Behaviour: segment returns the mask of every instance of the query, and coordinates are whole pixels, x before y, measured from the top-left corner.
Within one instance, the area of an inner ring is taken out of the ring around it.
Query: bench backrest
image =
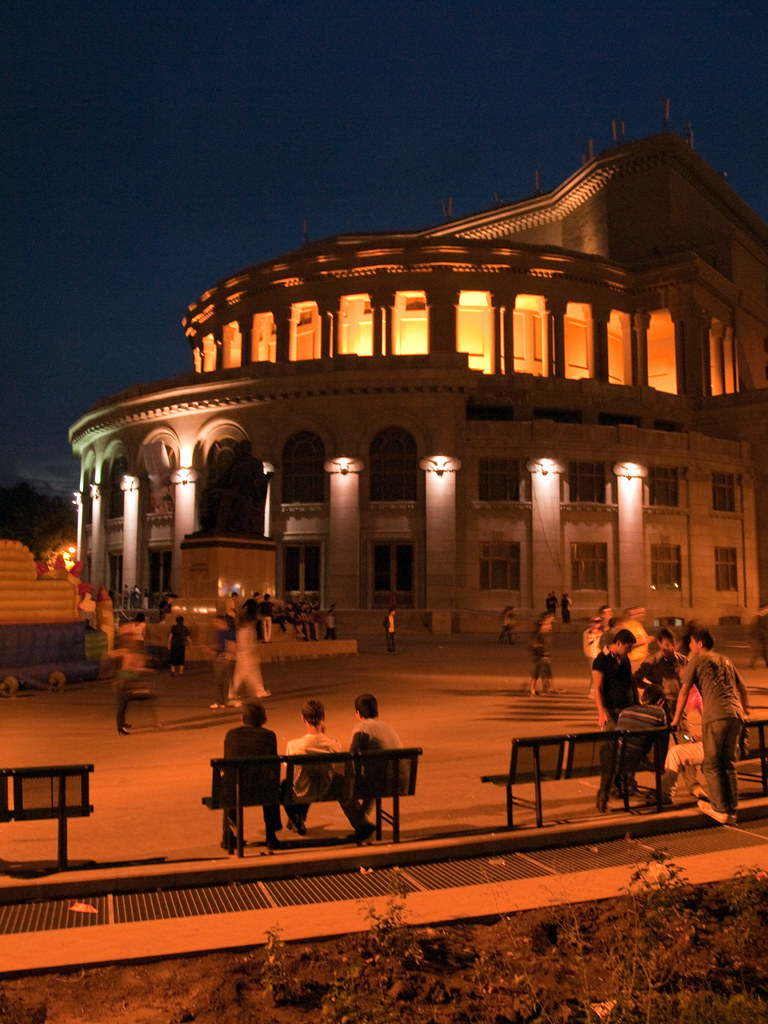
[[[274,754],[247,758],[224,758],[211,760],[212,774],[212,792],[210,800],[206,801],[212,808],[234,808],[237,803],[237,788],[239,783],[240,791],[240,801],[243,806],[268,805],[280,804],[280,783],[281,765],[280,758]]]
[[[548,736],[546,737],[526,737],[512,740],[509,778],[511,783],[533,782],[537,779],[544,780],[555,780],[561,777],[566,736]]]
[[[0,820],[34,820],[88,816],[92,810],[89,800],[89,777],[94,765],[69,765],[0,769]]]
[[[401,796],[413,795],[415,791],[418,760],[422,748],[402,748],[395,750],[365,751],[350,756],[353,764],[354,776],[354,796],[363,799],[391,797],[395,795],[395,780],[397,780],[397,794]]]
[[[568,779],[598,775],[603,769],[615,770],[618,764],[620,743],[623,732],[618,730],[610,731],[593,731],[585,733],[569,734],[567,738],[567,756],[564,777]]]

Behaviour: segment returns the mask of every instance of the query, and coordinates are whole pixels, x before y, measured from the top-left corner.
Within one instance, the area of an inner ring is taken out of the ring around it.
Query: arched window
[[[370,496],[372,501],[415,501],[417,496],[418,464],[416,443],[412,435],[404,429],[392,427],[379,432],[374,438],[370,447]]]
[[[286,443],[283,450],[283,503],[316,503],[325,501],[324,445],[322,439],[310,431],[303,431],[292,436]]]
[[[112,464],[109,480],[108,518],[113,519],[118,518],[122,518],[124,513],[124,499],[121,484],[127,472],[127,459],[122,455],[115,458]]]

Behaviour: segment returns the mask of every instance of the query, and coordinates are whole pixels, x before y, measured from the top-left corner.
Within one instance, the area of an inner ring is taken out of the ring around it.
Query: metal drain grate
[[[515,853],[495,856],[453,861],[411,865],[404,869],[404,873],[415,881],[420,888],[431,891],[442,889],[494,883],[537,877],[549,874],[549,870]]]
[[[657,837],[653,843],[654,847],[664,851],[673,857],[690,856],[728,851],[765,845],[766,839],[735,828],[720,828],[714,826],[706,829],[706,837],[702,834],[704,830],[699,830],[675,833]]]
[[[88,897],[82,901],[72,899],[9,905],[0,907],[0,934],[11,934],[50,931],[61,929],[91,927],[109,922],[108,896]]]
[[[372,898],[379,896],[387,896],[391,893],[394,874],[391,868],[372,871],[321,876],[314,876],[264,881],[263,886],[275,906],[298,906],[319,903]],[[408,885],[407,878],[403,878],[406,886],[411,892],[414,888]]]
[[[133,922],[157,920],[264,909],[272,905],[257,883],[250,883],[140,893],[122,894],[114,896],[114,924]]]
[[[624,839],[600,844],[532,851],[527,855],[534,861],[544,865],[551,870],[562,874],[589,871],[609,867],[629,866],[644,860],[647,854],[647,848],[636,842],[628,842]]]

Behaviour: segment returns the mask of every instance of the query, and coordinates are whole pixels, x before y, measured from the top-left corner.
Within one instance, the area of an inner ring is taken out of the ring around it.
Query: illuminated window
[[[569,496],[570,502],[591,503],[606,503],[605,467],[603,462],[582,462],[570,461],[569,466],[568,478]]]
[[[677,507],[679,499],[678,476],[678,468],[670,467],[658,467],[650,466],[648,473],[649,506],[658,506]]]
[[[680,547],[676,545],[662,544],[651,545],[651,584],[654,589],[670,589],[679,590],[681,579],[681,562]]]
[[[344,296],[341,298],[338,328],[338,345],[337,350],[339,354],[355,354],[359,356],[373,356],[373,313],[369,294]]]
[[[548,351],[549,345],[546,303],[543,296],[519,294],[516,298],[513,314],[513,336],[514,368],[515,372],[544,376],[548,376]]]
[[[418,464],[416,442],[410,433],[399,428],[389,428],[376,435],[370,446],[370,496],[372,501],[415,501],[417,496]]]
[[[252,323],[251,362],[276,362],[276,335],[274,317],[271,312],[254,314]]]
[[[242,336],[238,322],[232,322],[225,325],[222,332],[222,368],[238,367],[242,365]]]
[[[491,303],[491,296],[489,292],[462,291],[459,296],[459,304],[457,309],[456,352],[468,354],[468,368],[488,374],[493,372],[494,335],[493,330],[493,309]]]
[[[321,326],[317,303],[313,302],[294,303],[292,307],[289,355],[290,361],[301,361],[321,358]]]
[[[428,328],[428,313],[425,293],[421,291],[402,291],[395,294],[393,333],[393,355],[415,355],[428,354],[429,349]]]
[[[718,511],[734,512],[736,510],[735,499],[735,479],[733,474],[715,472],[712,475],[712,504],[713,510]]]
[[[586,543],[572,542],[570,546],[571,550],[571,577],[573,590],[607,590],[607,545],[603,543]]]
[[[208,372],[216,370],[216,347],[213,335],[209,334],[203,338],[203,351],[202,364],[203,372]]]
[[[677,395],[677,376],[675,330],[671,315],[667,310],[652,312],[647,333],[647,351],[648,385],[663,392]]]
[[[565,377],[569,379],[580,379],[594,376],[593,355],[593,337],[591,311],[589,304],[569,303],[566,307],[564,325]]]
[[[515,459],[505,459],[479,459],[479,501],[519,501],[519,462]]]
[[[127,459],[123,456],[118,456],[112,464],[109,480],[108,511],[108,519],[122,518],[124,514],[124,495],[121,486],[123,479],[127,472]]]
[[[737,548],[715,547],[714,551],[715,559],[715,571],[716,591],[737,591]]]
[[[632,384],[631,332],[629,315],[612,309],[607,327],[608,377],[609,382],[615,384]]]
[[[479,573],[481,590],[494,590],[507,591],[520,589],[520,544],[516,542],[508,542],[493,541],[480,543],[480,556]]]
[[[321,438],[308,430],[292,436],[286,443],[283,450],[283,503],[316,503],[325,501],[324,445]]]

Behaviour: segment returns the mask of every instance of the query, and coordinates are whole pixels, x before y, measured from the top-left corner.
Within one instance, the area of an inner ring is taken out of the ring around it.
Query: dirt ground
[[[284,944],[277,932],[266,945],[247,951],[6,979],[0,986],[0,1020],[5,1024],[180,1024],[185,1021],[200,1024],[386,1024],[397,1021],[406,1024],[533,1024],[594,1021],[693,1024],[744,1024],[768,1020],[768,954],[763,937],[768,918],[768,874],[752,873],[706,887],[689,887],[677,866],[654,860],[638,869],[626,895],[617,900],[521,913],[491,922],[444,927],[407,928],[407,895],[394,890],[384,913],[370,913],[367,933],[310,944]]]

